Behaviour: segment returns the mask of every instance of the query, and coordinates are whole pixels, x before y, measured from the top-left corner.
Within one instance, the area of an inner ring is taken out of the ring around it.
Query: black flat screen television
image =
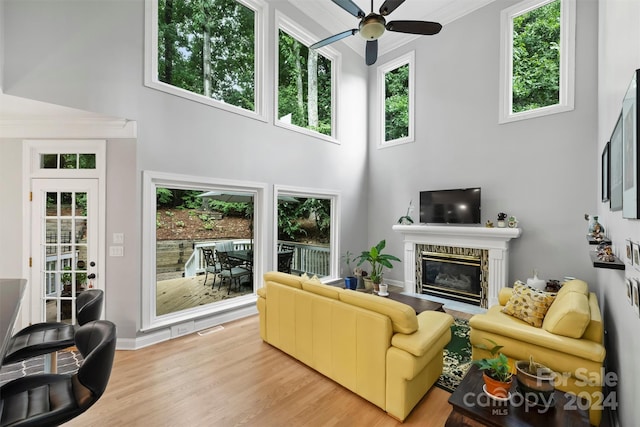
[[[481,224],[481,189],[477,186],[476,188],[424,191],[420,191],[420,222],[427,224]]]

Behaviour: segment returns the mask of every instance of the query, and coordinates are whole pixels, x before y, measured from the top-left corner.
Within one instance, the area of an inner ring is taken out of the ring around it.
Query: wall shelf
[[[597,240],[592,237],[593,236],[587,235],[586,237],[589,244],[590,245],[598,245],[601,243],[609,244],[610,245],[612,243],[611,240],[605,237],[603,240]]]
[[[597,252],[593,251],[589,253],[593,264],[594,268],[605,268],[610,269],[625,270],[625,263],[620,260],[616,257],[613,262],[609,262],[601,261],[597,256]]]

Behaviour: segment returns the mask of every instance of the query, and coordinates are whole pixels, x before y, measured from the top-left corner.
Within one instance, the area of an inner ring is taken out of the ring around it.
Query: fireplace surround
[[[497,303],[499,290],[508,284],[509,244],[510,240],[519,237],[523,231],[519,228],[490,228],[479,226],[441,226],[419,225],[394,225],[393,230],[404,235],[404,279],[405,291],[423,293],[422,280],[418,280],[418,275],[422,276],[423,263],[422,254],[425,245],[433,245],[461,249],[466,251],[473,250],[486,251],[486,270],[484,279],[486,283],[484,293],[480,295],[480,306],[486,308]]]

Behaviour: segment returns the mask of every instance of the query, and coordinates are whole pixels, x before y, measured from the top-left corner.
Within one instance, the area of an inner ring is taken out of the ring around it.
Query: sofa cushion
[[[311,279],[302,283],[302,289],[309,292],[338,300],[340,293],[344,291],[343,289],[333,286],[323,284],[317,279]]]
[[[293,287],[298,289],[302,289],[302,284],[303,280],[298,276],[286,273],[274,271],[264,273],[264,279],[265,283],[269,281],[276,282],[284,285]]]
[[[542,327],[547,331],[554,334],[574,338],[581,338],[590,322],[591,318],[589,302],[589,298],[583,293],[579,291],[567,291],[558,294],[554,302],[549,309],[545,317]]]
[[[373,311],[387,316],[391,319],[393,331],[408,334],[415,332],[418,328],[418,320],[414,309],[407,305],[402,303],[385,298],[361,292],[348,290],[345,290],[339,294],[340,300],[346,303]]]
[[[519,281],[514,284],[513,293],[506,305],[502,310],[505,313],[520,319],[530,324],[535,327],[541,327],[547,311],[555,299],[555,294],[549,293],[530,287]]]
[[[558,292],[558,296],[562,295],[569,292],[577,292],[582,294],[588,297],[589,293],[588,285],[585,281],[577,279],[573,279],[568,281],[563,284]]]

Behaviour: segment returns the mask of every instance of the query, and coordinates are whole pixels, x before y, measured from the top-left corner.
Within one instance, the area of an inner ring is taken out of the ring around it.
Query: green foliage
[[[167,188],[162,188],[158,187],[157,189],[156,187],[156,195],[157,205],[160,206],[169,206],[172,204],[173,200],[173,194],[171,190]]]
[[[386,73],[385,74],[385,141],[390,141],[408,136],[409,126],[409,64],[404,65]]]
[[[314,219],[316,228],[318,232],[318,238],[322,241],[328,241],[330,234],[330,221],[331,203],[329,199],[302,198],[298,198],[298,202],[292,202],[280,201],[278,205],[278,233],[279,239],[284,239],[293,241],[297,241],[301,236],[307,235],[307,231],[301,225],[302,220],[309,218]]]
[[[331,61],[316,52],[310,50],[304,45],[285,32],[280,29],[278,44],[279,48],[278,105],[278,117],[282,118],[290,114],[292,124],[330,136],[332,127],[331,114],[332,105],[331,92]],[[318,58],[314,73],[310,74],[308,67],[310,59],[314,60]],[[317,99],[310,95],[309,86],[317,88]],[[317,123],[309,119],[317,115]]]
[[[513,19],[513,87],[512,112],[519,112],[552,105],[559,104],[560,72],[560,0],[556,0],[548,4],[530,11]]]
[[[348,274],[350,275],[354,273],[354,270],[352,269],[351,264],[356,262],[357,261],[359,257],[351,252],[350,251],[346,251],[344,255],[340,258],[346,263],[347,267]]]
[[[210,209],[221,212],[226,216],[243,216],[247,217],[251,215],[252,211],[252,207],[250,203],[246,203],[226,202],[217,200],[209,200],[209,205]]]
[[[370,277],[374,283],[380,283],[382,278],[382,272],[385,267],[390,269],[394,268],[390,261],[395,261],[400,262],[400,259],[390,254],[383,254],[382,251],[386,245],[386,240],[381,240],[377,245],[372,247],[369,251],[363,251],[360,256],[360,260],[358,265],[362,265],[365,262],[369,262],[371,269]]]
[[[508,363],[508,358],[503,354],[498,352],[503,346],[499,345],[491,339],[485,338],[494,346],[490,347],[481,344],[476,347],[489,351],[493,357],[488,359],[486,358],[472,361],[479,367],[480,370],[485,370],[489,376],[498,381],[505,382],[509,382],[512,376],[512,371],[510,366]]]
[[[178,227],[184,227],[185,225],[184,221],[180,220],[179,220],[175,222],[175,225]]]
[[[254,11],[233,0],[158,0],[158,77],[160,81],[251,111],[255,111],[255,58]]]

